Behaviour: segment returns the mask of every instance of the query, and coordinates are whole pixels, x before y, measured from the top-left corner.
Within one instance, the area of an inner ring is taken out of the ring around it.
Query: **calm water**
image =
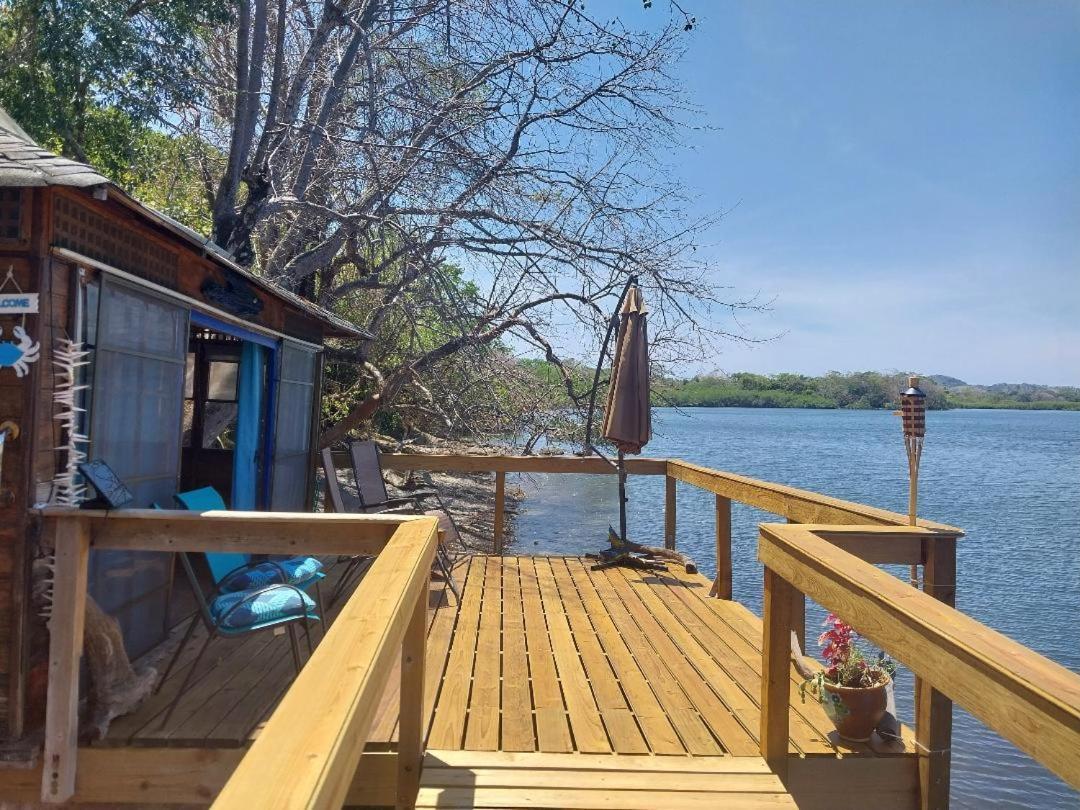
[[[1080,412],[951,411],[930,413],[920,483],[920,515],[966,529],[958,551],[958,608],[1080,673]],[[775,409],[655,409],[654,438],[646,450],[650,456],[674,457],[902,512],[907,508],[906,463],[898,420],[888,412]],[[955,710],[952,797],[956,808],[1080,808],[1080,795],[961,710]],[[618,521],[615,480],[604,476],[519,476],[527,498],[516,523],[520,553],[578,554],[601,547],[607,525]],[[679,484],[677,545],[695,558],[708,577],[715,575],[713,495]],[[760,613],[762,572],[755,558],[757,523],[777,518],[735,503],[733,513],[734,596]],[[660,545],[663,537],[663,478],[630,478],[630,537]],[[911,722],[909,677],[897,684],[901,715]],[[808,611],[808,638],[821,613]]]

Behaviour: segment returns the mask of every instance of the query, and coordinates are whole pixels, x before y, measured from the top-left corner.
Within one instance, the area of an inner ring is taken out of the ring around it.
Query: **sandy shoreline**
[[[468,473],[419,471],[407,476],[390,471],[385,474],[391,497],[408,495],[410,488],[435,489],[439,494],[445,507],[451,514],[459,531],[462,547],[454,549],[452,553],[489,554],[494,552],[493,538],[495,502],[495,473],[485,472]],[[525,493],[517,485],[507,485],[505,495],[504,532],[503,548],[510,546],[515,536],[516,517]],[[456,444],[444,447],[423,447],[409,446],[399,449],[384,445],[389,450],[420,455],[444,453],[448,452],[480,456],[490,454],[491,448]],[[358,509],[359,502],[356,496],[352,473],[350,469],[338,469],[338,478],[347,510]],[[426,499],[425,505],[436,509],[435,498]],[[324,491],[320,474],[320,494]]]

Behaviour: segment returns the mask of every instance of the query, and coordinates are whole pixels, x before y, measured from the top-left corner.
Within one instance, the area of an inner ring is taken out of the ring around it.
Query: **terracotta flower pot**
[[[868,740],[885,713],[887,705],[887,688],[892,679],[887,679],[874,687],[846,687],[827,682],[823,684],[826,693],[821,696],[824,710],[834,724],[840,737],[849,741],[864,742]]]

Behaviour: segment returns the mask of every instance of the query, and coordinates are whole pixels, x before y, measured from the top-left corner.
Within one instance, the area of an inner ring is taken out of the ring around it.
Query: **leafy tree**
[[[223,23],[229,15],[225,0],[63,0],[0,0],[0,103],[36,140],[67,155],[91,163],[116,180],[131,166],[131,158],[147,123],[164,121],[164,111],[196,100],[201,90],[197,77],[202,56],[199,33],[210,23]]]

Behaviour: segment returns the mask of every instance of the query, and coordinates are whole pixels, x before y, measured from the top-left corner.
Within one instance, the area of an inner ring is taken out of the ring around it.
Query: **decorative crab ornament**
[[[17,342],[9,341],[0,341],[0,367],[10,367],[15,370],[17,377],[22,378],[29,370],[29,365],[39,360],[40,344],[30,337],[22,326],[15,326],[11,331]]]

